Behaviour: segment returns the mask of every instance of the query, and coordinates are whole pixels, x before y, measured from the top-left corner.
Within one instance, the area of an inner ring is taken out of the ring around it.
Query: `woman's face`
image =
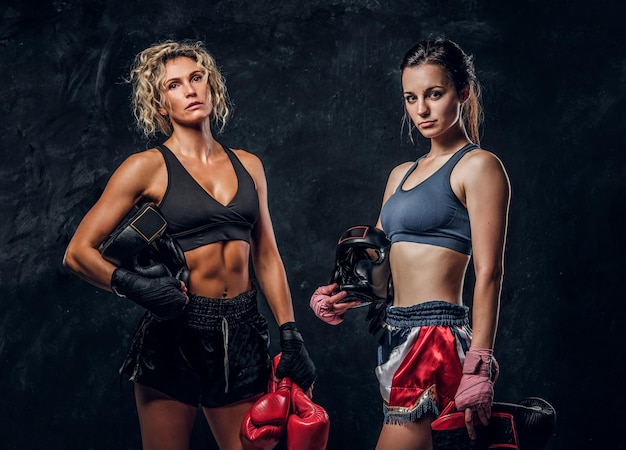
[[[423,64],[418,66],[404,69],[402,76],[402,83],[406,110],[412,121],[421,134],[426,138],[432,139],[443,135],[448,131],[460,125],[460,106],[467,97],[466,90],[461,95],[465,98],[460,98],[453,84],[439,66],[431,64]]]
[[[179,57],[166,62],[164,84],[162,90],[168,105],[158,111],[162,114],[169,115],[171,121],[182,124],[203,121],[211,115],[212,105],[209,88],[204,78],[202,71],[193,59],[186,57]]]

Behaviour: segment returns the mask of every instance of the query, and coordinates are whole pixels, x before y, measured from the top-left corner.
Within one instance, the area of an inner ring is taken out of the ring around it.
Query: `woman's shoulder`
[[[408,171],[413,166],[414,162],[408,161],[396,166],[392,169],[388,177],[384,195],[383,204],[389,197],[397,188]]]
[[[459,162],[459,167],[475,173],[479,173],[486,170],[493,170],[504,171],[504,165],[498,156],[492,152],[479,147],[470,151],[463,156]]]
[[[145,173],[152,174],[156,170],[164,166],[164,160],[159,150],[153,148],[147,150],[139,151],[131,154],[121,163],[116,172],[120,172],[134,175],[135,177]]]
[[[153,147],[153,148],[133,152],[125,159],[124,163],[128,162],[133,163],[142,162],[147,163],[159,161],[163,161],[163,157],[161,153],[157,148]]]
[[[407,173],[415,163],[414,161],[408,161],[401,163],[394,167],[391,171],[388,178],[390,183],[395,181],[399,182]]]
[[[415,161],[407,161],[402,163],[401,163],[396,166],[392,169],[391,174],[398,173],[398,172],[402,173],[406,173],[415,163]]]
[[[244,166],[250,173],[256,173],[263,170],[263,164],[260,158],[255,154],[243,149],[228,148],[234,153]]]
[[[508,176],[504,166],[500,158],[490,151],[481,148],[477,148],[469,152],[461,158],[454,171],[460,175],[462,182],[471,184],[478,183],[491,183],[497,180],[501,180],[508,183]]]
[[[244,149],[235,148],[231,147],[226,147],[229,149],[233,152],[241,159],[255,159],[260,160],[260,158],[251,152]]]

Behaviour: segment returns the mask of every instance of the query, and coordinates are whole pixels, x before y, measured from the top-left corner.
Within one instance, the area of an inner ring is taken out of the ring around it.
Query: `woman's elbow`
[[[65,269],[72,270],[72,262],[70,254],[69,254],[67,248],[63,256],[62,263]]]
[[[476,279],[480,279],[488,282],[497,283],[501,283],[503,279],[504,274],[504,270],[502,265],[495,265],[493,266],[488,266],[478,267],[475,269]]]
[[[66,248],[63,258],[62,263],[65,268],[75,273],[76,273],[79,266],[78,259],[76,253],[71,245]]]

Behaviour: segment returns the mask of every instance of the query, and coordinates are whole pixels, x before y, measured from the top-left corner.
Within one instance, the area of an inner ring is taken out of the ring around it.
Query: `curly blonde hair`
[[[132,107],[138,128],[149,138],[154,136],[158,131],[168,136],[174,131],[169,118],[159,113],[159,109],[169,106],[164,95],[165,66],[168,61],[179,57],[187,57],[194,60],[203,73],[204,79],[209,87],[213,107],[210,117],[211,122],[216,124],[221,132],[225,126],[229,113],[229,101],[223,77],[218,69],[214,59],[205,48],[202,42],[183,41],[179,42],[169,40],[151,46],[141,52],[137,55],[131,68],[130,76],[127,81],[132,84]]]

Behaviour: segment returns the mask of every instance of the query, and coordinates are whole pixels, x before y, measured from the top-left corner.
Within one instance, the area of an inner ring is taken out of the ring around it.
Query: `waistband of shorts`
[[[214,331],[221,331],[224,319],[233,324],[249,322],[256,319],[259,315],[256,298],[257,290],[253,287],[251,290],[244,292],[233,298],[209,298],[190,293],[190,301],[185,310],[185,324],[191,328],[199,330]]]
[[[446,301],[434,300],[407,307],[398,307],[388,306],[385,321],[387,326],[392,327],[408,327],[431,326],[435,325],[444,326],[462,326],[470,324],[468,314],[469,309],[467,306],[454,304]]]

